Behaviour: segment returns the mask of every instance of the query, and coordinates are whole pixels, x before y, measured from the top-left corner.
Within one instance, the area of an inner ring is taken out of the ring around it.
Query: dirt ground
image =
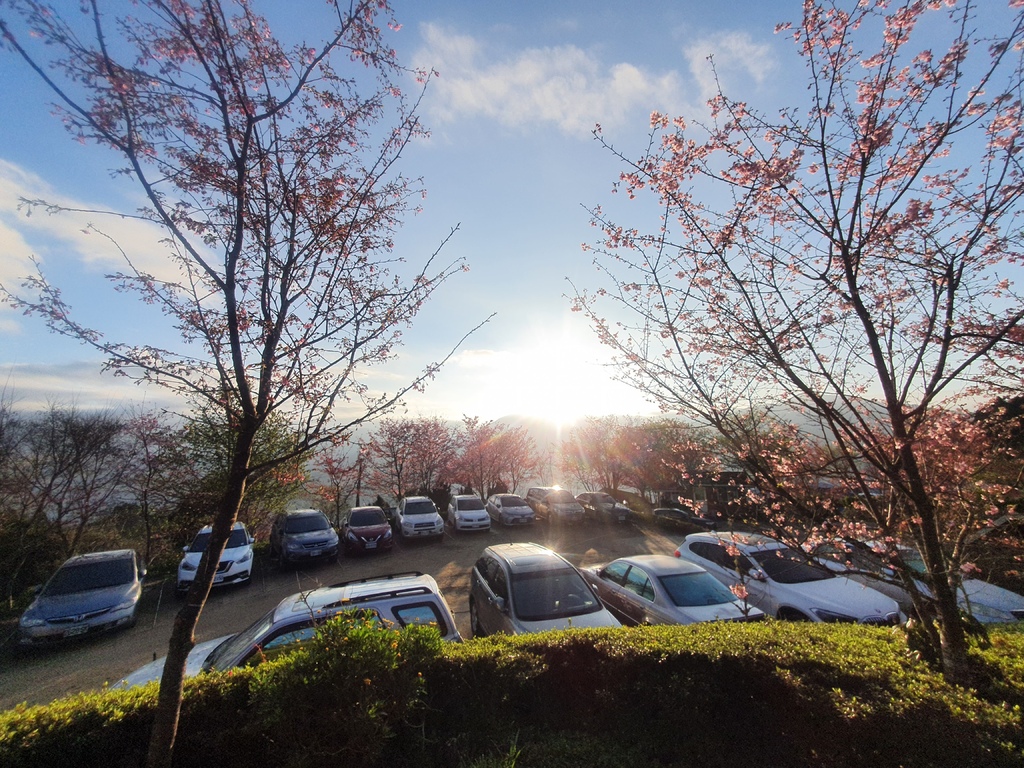
[[[652,527],[598,524],[549,530],[544,526],[511,529],[494,527],[490,532],[446,533],[442,541],[399,541],[391,553],[341,558],[339,563],[321,563],[280,570],[270,563],[257,561],[251,584],[216,589],[205,607],[196,632],[197,642],[237,632],[276,605],[282,599],[296,592],[343,581],[401,571],[421,571],[434,576],[454,612],[461,635],[470,637],[468,605],[470,570],[485,546],[508,541],[535,541],[557,550],[578,567],[602,563],[622,556],[645,553],[670,554],[685,534]],[[166,654],[167,643],[178,604],[172,580],[146,586],[135,628],[74,644],[17,653],[14,623],[3,624],[0,646],[0,710],[13,708],[21,703],[40,704],[77,692],[97,689],[114,682],[144,664]]]

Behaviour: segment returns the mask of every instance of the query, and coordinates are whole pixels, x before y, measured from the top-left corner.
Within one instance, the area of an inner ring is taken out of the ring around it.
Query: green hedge
[[[678,766],[935,766],[1024,766],[1024,634],[996,630],[990,646],[974,652],[986,673],[977,691],[954,688],[910,653],[900,632],[854,626],[766,623],[559,632],[517,638],[497,637],[444,646],[432,629],[392,631],[352,618],[331,624],[300,653],[258,667],[189,681],[175,763],[182,766],[321,765],[466,768],[655,765]],[[155,696],[155,685],[133,691],[105,691],[0,714],[0,765],[11,766],[140,765]]]

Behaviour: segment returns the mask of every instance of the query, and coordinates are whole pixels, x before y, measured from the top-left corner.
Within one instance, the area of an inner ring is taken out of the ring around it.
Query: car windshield
[[[135,580],[135,573],[132,562],[128,557],[110,560],[93,562],[61,567],[47,584],[42,594],[46,596],[57,596],[128,584]]]
[[[246,531],[242,529],[233,529],[230,534],[225,548],[230,549],[246,546],[249,542],[248,535]],[[205,551],[211,536],[211,532],[200,532],[193,540],[189,548],[189,552],[196,553],[200,553]]]
[[[545,621],[592,613],[601,610],[601,605],[578,572],[569,567],[514,574],[512,578],[512,593],[514,609],[518,618],[524,621]]]
[[[662,576],[658,579],[676,607],[686,607],[716,605],[734,602],[737,598],[730,590],[708,573],[699,572],[684,574],[673,574]]]
[[[214,669],[223,670],[233,666],[234,661],[250,649],[270,632],[274,624],[274,615],[275,609],[266,614],[243,631],[227,639],[213,650],[203,663],[202,667],[205,672]]]
[[[375,509],[373,510],[361,510],[355,511],[350,515],[349,524],[352,527],[365,527],[383,525],[387,522],[383,512]]]
[[[769,578],[779,583],[786,584],[811,582],[833,578],[836,576],[824,567],[809,563],[804,556],[787,547],[753,551],[749,554],[758,564]]]
[[[516,496],[505,496],[500,499],[501,506],[505,509],[519,507],[528,507],[528,503],[520,497]]]
[[[284,532],[291,534],[326,530],[330,528],[329,522],[323,514],[311,515],[290,516],[286,518]]]
[[[545,498],[545,503],[575,503],[576,501],[570,492],[566,490],[554,490],[549,492]]]
[[[409,515],[419,515],[434,514],[436,509],[431,501],[427,500],[407,502],[404,510],[404,514]]]
[[[483,502],[477,497],[462,499],[458,500],[457,505],[459,510],[465,510],[469,511],[474,510],[481,510],[485,509]]]
[[[613,497],[608,494],[594,494],[592,497],[592,503],[608,504],[613,505],[616,503]]]

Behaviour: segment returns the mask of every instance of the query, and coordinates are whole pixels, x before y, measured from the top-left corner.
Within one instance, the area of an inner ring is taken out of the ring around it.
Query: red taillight
[[[678,558],[681,557],[679,550],[677,550],[674,552],[674,556]]]

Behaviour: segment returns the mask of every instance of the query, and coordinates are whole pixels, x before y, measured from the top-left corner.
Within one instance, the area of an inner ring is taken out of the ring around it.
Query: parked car
[[[339,550],[339,536],[324,513],[314,509],[308,509],[288,512],[277,516],[271,529],[270,542],[270,557],[276,557],[281,565],[313,560],[325,560],[336,558]]]
[[[342,535],[346,553],[361,553],[375,551],[387,551],[392,549],[394,540],[393,533],[385,512],[379,506],[360,506],[351,509],[343,526]]]
[[[145,572],[133,550],[123,549],[78,555],[65,561],[41,589],[19,620],[19,644],[26,647],[96,634],[110,630],[134,625]]]
[[[411,496],[401,499],[397,508],[397,515],[396,520],[399,533],[405,538],[442,538],[444,533],[444,522],[432,500],[425,496]]]
[[[686,528],[691,530],[695,527],[707,530],[714,530],[718,521],[715,518],[688,510],[672,507],[659,507],[652,510],[652,514],[657,524],[665,526]]]
[[[517,634],[575,627],[598,627],[619,626],[620,622],[607,610],[576,568],[561,556],[549,549],[534,543],[511,543],[487,547],[471,571],[471,588],[469,601],[471,629],[475,637],[499,632]]]
[[[575,497],[584,510],[585,518],[601,522],[609,522],[624,523],[628,520],[630,513],[629,507],[616,501],[610,494],[598,492],[584,492]]]
[[[343,611],[355,609],[371,610],[383,623],[399,627],[415,624],[436,625],[444,640],[457,641],[461,639],[449,606],[432,577],[418,572],[407,572],[351,581],[296,594],[282,600],[276,607],[239,633],[195,645],[186,662],[186,677],[210,670],[224,670],[274,658],[297,649],[314,635],[317,626]],[[166,658],[161,658],[134,671],[118,683],[118,687],[132,687],[160,679]]]
[[[491,524],[490,517],[483,502],[478,496],[470,494],[453,496],[448,508],[448,520],[456,531],[467,530],[489,530]]]
[[[866,624],[895,625],[902,619],[898,605],[891,598],[842,576],[838,576],[817,563],[810,562],[807,555],[792,549],[781,542],[756,533],[734,532],[691,533],[675,551],[676,556],[697,563],[728,587],[742,587],[747,590],[749,602],[768,614],[780,619],[826,622],[858,622]]]
[[[869,545],[851,541],[847,547],[824,545],[815,549],[814,555],[824,566],[851,579],[867,585],[893,598],[908,615],[914,610],[910,593],[900,582],[894,569],[884,563],[881,557],[873,552]],[[957,599],[960,609],[981,623],[1008,623],[1024,621],[1024,596],[977,578],[963,577],[957,592]],[[902,546],[898,548],[898,555],[910,569],[921,576],[925,573],[924,563],[916,549]],[[915,588],[927,598],[932,594],[923,580],[915,580]]]
[[[554,489],[554,487],[540,486],[528,488],[524,498],[527,503],[535,513],[535,519],[542,519],[541,504],[548,493]]]
[[[741,600],[698,564],[664,555],[639,555],[618,559],[606,565],[582,569],[583,576],[594,589],[608,610],[625,624],[688,624],[706,621],[743,621],[765,619],[761,610]]]
[[[537,519],[556,524],[567,523],[581,523],[584,515],[584,509],[569,491],[557,487],[536,487],[528,489],[526,499],[533,510]]]
[[[236,522],[233,526],[218,565],[214,580],[214,587],[230,584],[249,583],[253,560],[253,546],[254,540],[242,522]],[[182,593],[188,590],[195,578],[200,560],[208,545],[212,532],[212,527],[207,525],[198,532],[190,544],[184,548],[184,555],[178,567],[177,576],[177,591]]]
[[[495,494],[489,497],[486,507],[489,515],[494,522],[507,526],[511,526],[533,524],[536,519],[534,511],[523,498],[514,494]]]

